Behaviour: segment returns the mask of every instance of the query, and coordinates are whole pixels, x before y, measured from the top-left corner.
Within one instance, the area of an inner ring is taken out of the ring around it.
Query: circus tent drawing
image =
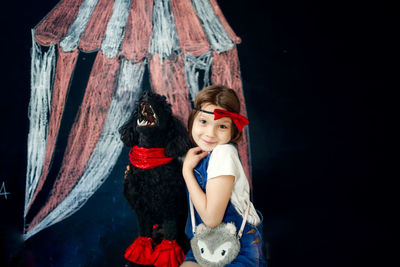
[[[142,90],[147,71],[151,90],[167,96],[175,114],[185,123],[191,108],[191,102],[201,87],[211,84],[222,84],[234,89],[240,97],[242,114],[246,112],[236,45],[242,42],[230,27],[215,0],[61,0],[32,31],[31,74],[31,96],[28,112],[29,119],[28,154],[24,215],[25,221],[24,236],[25,240],[42,230],[70,216],[83,206],[110,174],[124,146],[119,139],[118,128],[130,117],[135,100]],[[95,56],[80,104],[67,135],[65,148],[60,166],[52,163],[59,144],[60,128],[68,106],[67,100],[73,89],[71,85],[80,56],[90,53]],[[239,145],[239,150],[245,170],[250,178],[248,131],[246,126],[243,139]],[[46,201],[38,209],[32,210],[33,205],[52,175],[54,176]]]

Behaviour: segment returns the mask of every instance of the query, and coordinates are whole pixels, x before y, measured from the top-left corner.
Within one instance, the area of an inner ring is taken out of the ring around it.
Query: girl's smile
[[[204,151],[212,151],[217,145],[224,144],[228,143],[231,139],[232,135],[232,120],[228,117],[224,117],[214,121],[214,114],[210,114],[199,111],[194,119],[192,129],[192,135],[193,139],[198,146]],[[223,109],[222,107],[211,104],[205,104],[200,108],[208,112],[212,112],[216,109]]]

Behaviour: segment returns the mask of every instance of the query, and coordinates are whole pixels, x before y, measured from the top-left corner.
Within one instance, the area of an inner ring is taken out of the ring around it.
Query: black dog
[[[142,95],[130,119],[119,130],[123,143],[132,148],[136,145],[141,151],[153,148],[165,148],[165,156],[174,159],[166,159],[167,163],[156,166],[141,166],[147,164],[147,158],[138,157],[144,161],[134,165],[132,163],[138,156],[131,151],[130,156],[131,163],[127,166],[124,182],[124,195],[137,215],[139,228],[139,241],[135,241],[127,251],[125,256],[128,260],[139,264],[160,266],[165,265],[155,258],[160,257],[157,246],[163,243],[163,252],[166,245],[176,240],[185,253],[188,247],[188,242],[184,233],[185,224],[187,217],[187,204],[186,189],[182,175],[182,164],[177,158],[185,155],[190,146],[187,130],[179,120],[172,115],[171,106],[167,102],[165,97],[146,90]],[[151,248],[147,247],[150,240]],[[143,246],[143,242],[148,243]]]

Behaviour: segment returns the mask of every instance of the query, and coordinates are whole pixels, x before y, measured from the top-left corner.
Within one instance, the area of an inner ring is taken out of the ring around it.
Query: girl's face
[[[224,144],[228,143],[231,139],[232,131],[232,120],[228,117],[224,117],[214,121],[214,114],[210,114],[199,111],[194,119],[192,129],[192,135],[193,139],[198,146],[204,151],[212,151],[217,145]],[[219,106],[205,103],[200,109],[207,111],[212,112],[216,109],[225,109]]]

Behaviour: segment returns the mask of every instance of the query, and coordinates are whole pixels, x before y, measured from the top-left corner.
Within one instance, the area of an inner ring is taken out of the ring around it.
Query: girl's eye
[[[206,120],[202,119],[200,119],[200,123],[203,124],[207,123],[206,122]]]
[[[219,127],[222,129],[226,129],[229,128],[225,125],[220,125]]]

